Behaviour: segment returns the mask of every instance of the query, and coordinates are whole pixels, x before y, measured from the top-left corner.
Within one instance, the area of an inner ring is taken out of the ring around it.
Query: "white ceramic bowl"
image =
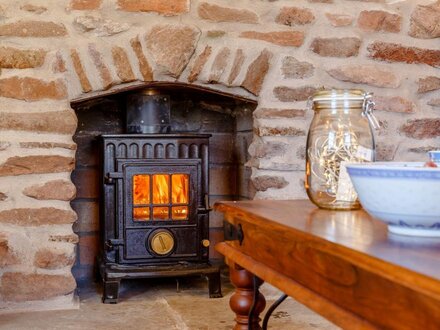
[[[435,237],[440,237],[440,168],[423,167],[423,163],[375,162],[377,163],[348,164],[347,169],[360,201],[364,209],[373,216],[387,223],[389,231],[396,234]]]

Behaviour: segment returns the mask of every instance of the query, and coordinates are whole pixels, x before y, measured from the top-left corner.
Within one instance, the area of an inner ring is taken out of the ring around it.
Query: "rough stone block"
[[[217,54],[211,66],[210,74],[208,80],[209,83],[217,83],[219,82],[221,77],[224,73],[226,69],[231,51],[228,47],[223,47]]]
[[[6,141],[0,141],[0,151],[7,150],[11,145],[11,143]]]
[[[261,137],[266,136],[305,136],[306,132],[302,129],[301,129],[294,127],[269,127],[261,126],[256,129],[256,131],[257,135]]]
[[[52,64],[52,71],[55,73],[62,73],[67,71],[66,64],[62,54],[59,52],[57,52],[55,56],[55,58]]]
[[[289,109],[267,108],[258,108],[254,113],[254,117],[258,119],[263,119],[268,118],[266,119],[285,118],[304,118],[305,116],[305,110],[299,109]]]
[[[403,113],[412,113],[416,112],[416,105],[411,101],[407,99],[403,98],[399,96],[390,97],[380,96],[374,96],[375,110],[380,110],[392,112]]]
[[[68,266],[72,266],[75,260],[75,257],[73,253],[69,253],[61,251],[57,251],[57,249],[52,249],[44,248],[37,251],[34,257],[34,266],[40,268],[53,270],[54,269],[58,269],[63,268]]]
[[[9,158],[2,164],[0,164],[0,176],[11,176],[27,174],[47,173],[70,172],[74,169],[74,158],[55,155],[43,155],[41,156],[25,156],[21,157],[17,156]]]
[[[199,75],[203,69],[212,52],[212,47],[208,46],[206,46],[202,52],[198,56],[194,62],[190,73],[188,77],[188,82],[192,83],[193,82],[197,80]]]
[[[110,36],[126,31],[130,29],[130,24],[126,23],[122,23],[109,19],[105,19],[98,17],[87,15],[83,16],[79,16],[74,19],[74,27],[79,31],[83,33],[92,32],[96,36],[101,37],[106,36]]]
[[[214,4],[210,4],[206,2],[202,2],[198,8],[198,16],[204,19],[216,22],[228,22],[241,23],[258,24],[258,16],[253,12],[247,9],[231,8],[219,6]]]
[[[310,97],[317,91],[317,88],[312,86],[307,86],[299,87],[295,88],[282,86],[274,87],[274,94],[276,98],[282,102],[286,102],[303,101],[307,100]]]
[[[147,42],[147,47],[155,61],[157,65],[164,74],[168,74],[173,77],[178,78],[188,63],[195,49],[200,33],[199,31],[192,27],[181,25],[159,25],[154,26],[146,38]]]
[[[399,15],[390,13],[385,11],[377,10],[372,10],[368,11],[362,11],[358,18],[358,26],[362,29],[366,31],[380,31],[391,32],[395,33],[400,32],[402,20],[402,17]]]
[[[48,37],[62,37],[67,35],[67,31],[64,25],[53,22],[40,21],[26,20],[11,23],[1,24],[0,27],[0,36],[23,37],[37,37],[41,38]]]
[[[102,0],[71,0],[70,3],[70,8],[74,10],[94,10],[99,9],[102,3]]]
[[[440,98],[437,98],[429,100],[427,104],[434,107],[440,107]]]
[[[304,32],[300,31],[277,31],[265,32],[249,31],[245,31],[238,35],[242,38],[261,40],[281,46],[299,47],[303,44],[304,40]]]
[[[210,30],[206,32],[206,36],[209,38],[220,38],[226,35],[227,32],[222,30]]]
[[[144,81],[152,81],[153,79],[153,72],[151,67],[143,52],[141,44],[138,37],[134,38],[130,41],[130,43],[132,48],[135,53],[139,63],[139,69],[142,75]]]
[[[33,185],[25,188],[23,191],[24,195],[40,200],[58,200],[69,201],[75,198],[76,190],[75,186],[70,181],[60,180],[54,180],[41,184]]]
[[[42,208],[20,208],[8,210],[0,211],[0,223],[7,223],[24,226],[39,226],[43,225],[66,224],[70,224],[76,221],[77,217],[75,212],[68,210],[63,210],[51,207],[44,207]]]
[[[326,13],[326,16],[332,26],[337,27],[350,26],[353,22],[354,18],[350,15],[346,14],[342,14]]]
[[[420,119],[416,119],[408,120],[407,123],[401,126],[400,131],[409,137],[416,139],[429,139],[436,138],[440,137],[440,119],[436,118],[422,118]]]
[[[136,78],[132,70],[126,51],[121,47],[116,46],[112,48],[112,56],[114,64],[115,65],[118,77],[120,78],[122,82],[130,82],[135,80]]]
[[[32,149],[37,148],[42,149],[40,148],[47,149],[59,148],[71,150],[76,150],[76,144],[74,143],[69,143],[49,142],[20,142],[19,144],[21,148]]]
[[[228,79],[228,84],[231,86],[241,71],[242,67],[243,64],[246,58],[242,49],[237,49],[235,55],[234,59]]]
[[[0,234],[0,267],[3,267],[13,265],[19,263],[19,260],[17,256],[14,252],[12,247],[11,247],[7,236],[3,234]]]
[[[410,28],[409,35],[416,38],[421,38],[425,39],[438,38],[440,37],[440,2],[438,1],[428,5],[421,5],[417,6],[411,16],[410,24]]]
[[[67,98],[67,88],[62,80],[48,81],[44,81],[39,79],[28,77],[20,77],[14,76],[12,77],[0,79],[0,96],[27,101],[35,101],[47,99],[61,100]]]
[[[422,145],[424,146],[419,146],[408,148],[408,152],[419,154],[422,154],[422,156],[426,156],[426,153],[429,151],[438,149],[438,146],[432,145]]]
[[[11,47],[0,47],[0,68],[10,68],[17,69],[34,68],[42,66],[44,62],[46,55],[47,51],[41,49],[35,50],[27,50],[19,49]]]
[[[308,24],[314,21],[315,17],[310,9],[306,8],[292,7],[282,7],[278,15],[275,20],[277,23],[290,26],[295,25],[303,25]]]
[[[270,65],[270,61],[272,57],[272,53],[265,49],[260,54],[249,66],[244,80],[241,85],[244,88],[255,95],[259,95],[265,77],[269,69]]]
[[[166,16],[174,16],[189,12],[190,0],[118,0],[118,5],[120,10],[128,11],[133,12],[154,12]]]
[[[369,52],[369,57],[379,60],[390,62],[402,62],[412,64],[412,63],[419,64],[426,64],[435,67],[440,67],[440,50],[436,49],[426,49],[414,47],[408,47],[401,44],[391,43],[377,41],[370,44],[367,49]]]
[[[418,81],[418,88],[417,92],[420,93],[424,93],[440,89],[440,77],[430,76],[424,78],[420,78]]]
[[[344,65],[346,66],[341,66],[328,70],[327,73],[334,78],[342,81],[346,81],[361,84],[365,84],[378,87],[397,88],[400,84],[400,79],[395,75],[393,71],[387,68],[374,65]]]
[[[266,158],[279,157],[284,156],[289,148],[289,144],[282,142],[269,141],[267,142],[262,141],[262,139],[255,139],[249,147],[249,152],[252,157],[259,158]]]
[[[358,55],[361,43],[360,39],[355,37],[333,38],[319,38],[314,39],[310,47],[312,51],[321,56],[330,57],[350,57]]]
[[[282,64],[281,70],[284,78],[302,79],[307,78],[312,76],[314,72],[314,67],[311,63],[303,61],[299,61],[295,58],[291,56],[288,56],[283,59]]]
[[[25,4],[21,6],[20,5],[20,9],[25,11],[37,14],[42,14],[42,13],[47,11],[47,8],[43,6],[39,6],[30,4]]]
[[[74,68],[80,82],[83,92],[87,93],[88,92],[92,91],[92,87],[88,78],[86,74],[82,63],[79,54],[76,49],[71,49],[71,57]]]
[[[271,188],[278,189],[280,189],[285,187],[289,184],[283,177],[277,176],[263,175],[261,176],[257,176],[252,178],[251,180],[257,191],[265,191]]]
[[[111,87],[113,83],[113,80],[110,72],[107,66],[104,62],[101,53],[97,50],[96,45],[92,44],[90,44],[88,48],[89,52],[89,54],[99,73],[102,83],[104,91],[105,90]]]
[[[0,294],[5,301],[13,301],[18,302],[40,300],[45,300],[53,297],[65,295],[71,293],[76,287],[76,282],[72,275],[55,275],[31,273],[7,272],[2,275],[1,279]]]
[[[52,242],[56,242],[71,243],[75,244],[79,242],[79,239],[77,235],[72,233],[73,234],[63,235],[50,235],[49,237],[49,241]]]
[[[50,133],[67,134],[71,135],[75,132],[77,125],[77,120],[76,116],[72,110],[68,110],[64,111],[47,112],[33,113],[14,113],[0,112],[0,129],[9,130],[29,131],[41,133]]]

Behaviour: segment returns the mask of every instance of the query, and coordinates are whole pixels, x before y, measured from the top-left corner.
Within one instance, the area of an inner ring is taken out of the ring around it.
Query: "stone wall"
[[[306,110],[306,100],[317,88],[361,88],[374,92],[379,117],[383,128],[377,135],[379,159],[394,160],[423,159],[425,150],[439,147],[440,68],[440,2],[431,0],[307,0],[292,1],[256,0],[62,0],[56,1],[19,0],[0,2],[0,285],[0,308],[4,310],[62,308],[73,306],[74,279],[71,274],[77,237],[71,229],[76,217],[69,204],[76,191],[69,176],[75,165],[75,144],[72,140],[76,125],[76,117],[70,106],[71,100],[84,99],[115,90],[144,85],[151,81],[176,81],[207,86],[259,101],[254,116],[254,139],[249,151],[251,155],[252,180],[257,190],[256,198],[303,198],[304,154],[305,138],[312,114]]]

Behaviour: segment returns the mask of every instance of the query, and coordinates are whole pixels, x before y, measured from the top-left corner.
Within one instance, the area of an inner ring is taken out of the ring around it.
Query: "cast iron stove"
[[[209,134],[154,134],[135,134],[105,135],[101,136],[103,156],[103,175],[101,211],[101,253],[98,261],[100,274],[104,284],[103,303],[117,303],[120,281],[124,279],[139,278],[172,277],[203,275],[209,279],[209,297],[221,297],[220,277],[219,268],[209,263],[209,221],[208,182]]]

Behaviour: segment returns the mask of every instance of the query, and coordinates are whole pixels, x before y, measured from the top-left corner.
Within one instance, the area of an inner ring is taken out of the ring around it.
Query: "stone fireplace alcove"
[[[73,226],[74,231],[79,237],[79,247],[76,251],[76,263],[72,269],[77,283],[87,284],[94,280],[95,263],[98,252],[99,229],[100,185],[102,151],[98,142],[100,134],[126,134],[125,120],[128,94],[141,92],[145,89],[153,88],[161,94],[169,96],[171,101],[171,133],[198,133],[211,134],[209,164],[210,184],[209,195],[210,207],[218,200],[233,200],[252,199],[256,193],[250,180],[251,172],[246,164],[249,160],[248,149],[253,137],[253,123],[252,116],[256,106],[256,101],[231,94],[189,84],[156,82],[122,92],[72,103],[78,119],[78,126],[73,139],[77,146],[75,168],[72,174],[72,181],[76,188],[76,197],[71,203],[73,210],[77,213],[78,219]],[[210,217],[210,258],[215,264],[221,258],[213,248],[223,237],[222,215],[212,210]]]
[[[376,113],[383,127],[376,135],[378,160],[421,160],[426,150],[439,148],[440,124],[438,117],[440,52],[438,48],[440,9],[438,1],[428,0],[405,1],[369,0],[230,1],[208,0],[63,0],[59,1],[20,0],[0,2],[0,254],[0,312],[26,310],[71,308],[77,306],[74,293],[78,280],[90,278],[97,231],[96,223],[76,220],[95,217],[93,180],[87,178],[94,165],[82,157],[87,137],[81,135],[82,125],[91,126],[87,116],[114,109],[114,96],[155,84],[166,84],[199,90],[198,95],[220,95],[227,106],[212,105],[210,96],[195,103],[196,113],[210,113],[220,127],[236,130],[235,145],[242,158],[229,162],[229,144],[218,138],[213,144],[225,158],[216,163],[223,179],[231,168],[238,169],[235,182],[250,181],[255,190],[250,194],[220,192],[221,198],[290,199],[303,198],[304,153],[307,131],[312,113],[306,110],[306,100],[319,88],[361,88],[375,93]],[[213,216],[212,237],[220,240],[220,219]],[[248,143],[247,170],[243,170]],[[236,102],[240,103],[242,111],[235,113]],[[246,125],[238,129],[244,117]],[[223,187],[220,181],[213,188]]]

